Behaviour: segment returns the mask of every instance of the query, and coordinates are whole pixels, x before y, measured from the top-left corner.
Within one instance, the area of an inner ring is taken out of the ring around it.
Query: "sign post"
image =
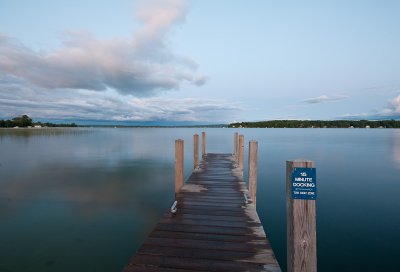
[[[250,141],[249,144],[249,148],[248,169],[248,185],[249,189],[250,197],[252,200],[255,207],[256,207],[256,200],[257,184],[258,164],[258,142],[256,141]]]
[[[313,161],[297,160],[286,162],[286,181],[287,213],[287,272],[317,272],[316,238],[316,222],[315,201],[317,196],[316,177],[316,169]]]

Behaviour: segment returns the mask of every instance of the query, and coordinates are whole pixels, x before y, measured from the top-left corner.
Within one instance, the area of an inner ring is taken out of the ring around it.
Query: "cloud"
[[[400,119],[400,95],[397,95],[399,96],[393,98],[388,101],[388,103],[387,107],[376,113],[375,116],[378,119]]]
[[[123,96],[112,89],[108,89],[102,92],[86,90],[67,90],[56,89],[50,93],[46,88],[42,88],[31,85],[16,77],[0,76],[0,113],[7,113],[7,116],[0,116],[0,119],[5,118],[11,118],[22,114],[26,114],[34,118],[80,120],[137,121],[211,121],[218,122],[226,120],[243,110],[241,106],[226,100],[212,99],[203,99],[185,98],[177,99],[161,97],[147,97]]]
[[[398,95],[398,96],[392,99],[389,103],[390,106],[388,110],[393,113],[400,114],[400,95]]]
[[[187,83],[197,85],[202,85],[208,80],[205,76],[197,74],[197,64],[190,58],[174,54],[165,42],[165,38],[171,27],[184,21],[186,12],[186,2],[181,0],[162,0],[158,1],[142,1],[135,13],[135,18],[143,23],[141,27],[130,39],[118,39],[100,40],[91,33],[84,30],[65,32],[62,46],[54,51],[34,51],[17,40],[0,33],[0,73],[11,76],[17,77],[38,87],[46,89],[64,89],[77,90],[82,89],[98,91],[104,91],[111,88],[124,95],[128,94],[140,97],[156,95],[165,90],[179,89],[182,84]]]
[[[328,95],[321,95],[321,96],[313,98],[308,98],[310,99],[303,100],[303,102],[311,104],[317,104],[326,102],[342,100],[348,98],[348,96],[342,95],[326,96]]]
[[[387,107],[380,110],[370,111],[372,112],[367,113],[351,114],[347,114],[343,116],[339,117],[342,119],[361,119],[378,120],[391,119],[400,120],[400,95],[397,95],[399,96],[393,98],[388,101]]]
[[[119,120],[160,120],[165,121],[169,120],[180,121],[207,121],[211,120],[218,121],[225,117],[229,117],[231,113],[233,113],[243,110],[240,106],[225,100],[205,99],[195,99],[191,98],[179,99],[170,99],[152,98],[142,99],[136,98],[130,101],[131,105],[135,105],[139,109],[140,115],[127,116]]]
[[[179,22],[183,22],[185,19],[185,13],[187,6],[186,1],[182,0],[147,0],[139,3],[138,7],[135,12],[135,18],[140,21],[143,22],[144,26],[138,33],[138,41],[145,42],[142,44],[146,46],[150,43],[156,43],[160,42],[163,37],[173,23]]]

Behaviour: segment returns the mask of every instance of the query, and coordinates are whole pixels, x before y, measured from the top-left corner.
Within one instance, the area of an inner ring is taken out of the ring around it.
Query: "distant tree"
[[[23,115],[20,117],[16,117],[12,119],[13,122],[15,126],[23,127],[32,126],[32,119],[27,115]]]
[[[351,127],[358,128],[364,128],[368,126],[371,128],[380,128],[378,127],[387,128],[400,128],[400,120],[382,120],[378,121],[360,120],[332,120],[328,121],[318,120],[274,120],[270,121],[252,122],[233,123],[228,126],[233,127],[244,127],[249,128],[254,127],[265,128],[269,128],[273,127],[278,128],[306,128],[308,127],[321,128],[325,127],[330,128],[347,128]]]
[[[14,123],[10,120],[6,120],[5,123],[5,127],[13,127],[14,125]]]
[[[23,116],[13,118],[12,120],[1,120],[0,118],[0,127],[4,127],[8,128],[17,127],[15,126],[22,127],[35,126],[35,125],[51,127],[78,127],[78,125],[74,123],[68,124],[55,124],[47,122],[46,123],[36,122],[32,122],[32,119],[27,115],[21,115]]]

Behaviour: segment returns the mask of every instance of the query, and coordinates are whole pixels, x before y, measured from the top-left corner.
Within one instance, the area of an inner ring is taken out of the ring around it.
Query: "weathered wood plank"
[[[218,260],[202,259],[179,257],[171,257],[151,255],[147,255],[139,253],[134,257],[133,263],[138,264],[153,265],[168,268],[193,269],[192,270],[219,271],[237,272],[246,271],[250,272],[269,271],[273,272],[280,271],[278,267],[272,265],[260,264],[246,262],[230,261]]]
[[[243,193],[237,192],[227,193],[220,197],[220,194],[214,193],[209,192],[205,191],[200,195],[198,193],[190,192],[183,192],[181,191],[178,195],[178,197],[200,198],[208,199],[213,201],[215,200],[216,201],[220,200],[229,199],[244,200]]]
[[[255,233],[258,229],[256,228],[239,228],[235,227],[235,228],[231,227],[205,226],[191,225],[181,224],[177,224],[159,223],[156,227],[157,230],[173,231],[177,231],[195,233],[221,234],[234,235],[251,235]]]
[[[252,252],[242,251],[225,250],[221,250],[210,248],[202,249],[196,248],[180,247],[176,247],[173,245],[169,245],[167,251],[164,246],[156,245],[148,245],[144,244],[140,249],[141,254],[154,255],[173,257],[180,257],[195,258],[215,260],[242,261],[253,263],[264,263],[264,258],[273,258],[275,257],[270,255],[271,250],[265,249],[260,249],[255,252],[257,253]]]
[[[178,218],[192,219],[207,220],[216,221],[233,222],[238,220],[238,218],[233,216],[218,216],[210,215],[192,214],[188,214],[181,213],[174,215],[174,218],[180,219]],[[252,223],[260,223],[260,221],[252,218],[247,222]],[[171,217],[171,214],[169,213],[165,213],[164,217]]]
[[[217,215],[226,216],[233,216],[243,218],[243,211],[237,212],[230,210],[221,210],[203,209],[198,207],[200,206],[195,207],[191,206],[193,207],[182,207],[179,211],[180,213],[191,214],[196,214],[205,215],[209,214],[210,215],[214,215],[219,216]]]
[[[191,225],[202,226],[208,226],[213,227],[211,226],[226,227],[240,227],[244,228],[251,227],[258,227],[262,226],[261,223],[256,223],[246,222],[244,217],[242,222],[237,220],[233,221],[210,220],[196,219],[192,219],[183,217],[177,218],[166,218],[164,217],[158,222],[163,223],[175,223]]]
[[[178,204],[179,206],[179,208],[190,210],[204,210],[212,212],[216,211],[215,206],[198,205],[194,204]],[[236,207],[228,207],[222,206],[224,207],[218,207],[218,211],[222,211],[234,213],[242,213],[242,209],[240,206]]]
[[[124,270],[125,272],[150,271],[162,271],[166,272],[189,271],[280,271],[280,269],[257,214],[253,204],[245,204],[243,194],[248,193],[246,186],[243,180],[243,173],[230,154],[205,154],[195,170],[181,189],[176,194],[178,212],[173,215],[169,212],[165,213],[149,236]]]
[[[243,243],[237,242],[211,241],[203,241],[188,239],[161,238],[160,238],[150,237],[144,242],[144,245],[148,245],[168,247],[175,247],[197,249],[210,249],[230,251],[251,252],[256,253],[264,249],[269,249],[271,248],[269,244],[266,240],[261,240]]]
[[[211,241],[216,241],[239,242],[252,242],[266,239],[264,237],[256,237],[249,235],[233,235],[215,234],[193,233],[178,232],[170,231],[166,231],[154,230],[149,237],[169,238],[184,239],[202,240]]]
[[[179,202],[178,202],[180,206],[203,206],[208,207],[212,209],[214,209],[218,206],[214,203],[201,201],[196,201],[189,199]],[[219,204],[218,209],[219,207],[228,208],[237,208],[242,209],[242,208],[245,204],[241,202],[222,202],[224,203],[219,202]]]
[[[203,270],[190,270],[184,269],[164,268],[151,265],[131,264],[126,267],[125,266],[124,272],[207,272]]]
[[[200,196],[197,194],[183,193],[185,194],[178,194],[176,200],[180,201],[186,198],[192,200],[198,200],[211,202],[216,203],[222,202],[223,203],[229,201],[240,202],[244,202],[244,196],[239,194],[235,195],[227,196],[216,198],[218,196],[217,194],[213,195],[208,194],[204,194]]]

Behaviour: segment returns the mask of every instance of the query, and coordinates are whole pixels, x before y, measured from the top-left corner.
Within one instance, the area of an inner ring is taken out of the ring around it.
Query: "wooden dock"
[[[243,171],[231,154],[209,154],[203,155],[203,159],[180,190],[176,193],[177,211],[173,214],[169,209],[164,215],[146,240],[124,269],[124,272],[155,271],[175,272],[194,271],[281,271],[253,204],[250,199],[246,202],[248,192],[243,179]]]

